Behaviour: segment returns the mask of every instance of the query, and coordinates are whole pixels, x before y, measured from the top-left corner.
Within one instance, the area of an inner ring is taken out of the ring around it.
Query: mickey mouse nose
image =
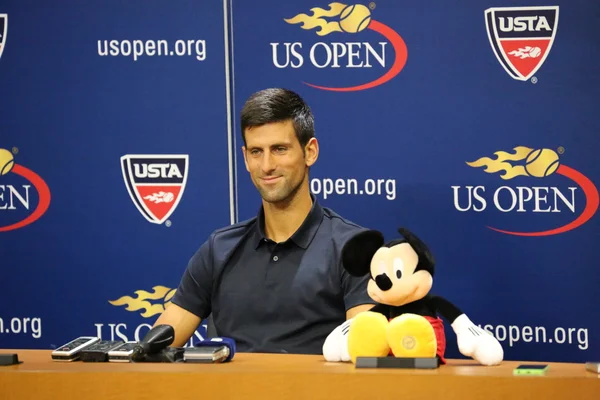
[[[375,281],[377,285],[382,291],[386,291],[392,288],[392,282],[389,277],[385,274],[379,274],[375,279]]]

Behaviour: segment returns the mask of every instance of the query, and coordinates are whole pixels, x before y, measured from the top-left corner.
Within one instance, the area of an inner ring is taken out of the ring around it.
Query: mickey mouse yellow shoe
[[[415,314],[404,314],[391,320],[387,328],[387,339],[390,347],[395,357],[435,357],[437,348],[437,340],[431,323],[423,317]]]
[[[390,350],[387,337],[388,320],[385,316],[379,313],[368,311],[360,313],[354,317],[350,326],[348,336],[348,350],[352,362],[356,363],[356,357],[383,357],[388,355]]]

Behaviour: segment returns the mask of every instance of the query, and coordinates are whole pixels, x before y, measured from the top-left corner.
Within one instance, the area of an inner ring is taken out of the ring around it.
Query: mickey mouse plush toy
[[[369,273],[368,295],[379,304],[369,311],[363,312],[334,329],[328,336],[323,347],[323,355],[328,362],[351,361],[355,363],[357,357],[437,357],[438,365],[446,363],[444,356],[446,344],[443,324],[438,313],[449,322],[457,337],[458,349],[462,354],[488,366],[499,364],[503,358],[503,350],[499,342],[489,333],[476,326],[461,310],[444,298],[429,293],[433,283],[434,267],[434,258],[425,244],[410,231],[400,227],[399,232],[405,239],[396,239],[384,244],[384,237],[380,232],[373,230],[364,231],[351,238],[342,249],[342,263],[349,274],[359,277]]]

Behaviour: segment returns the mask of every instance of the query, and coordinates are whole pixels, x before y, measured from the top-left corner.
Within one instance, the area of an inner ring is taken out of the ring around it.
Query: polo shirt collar
[[[294,234],[289,239],[301,248],[306,249],[316,234],[321,222],[324,213],[322,208],[313,194],[310,194],[312,201],[312,208],[302,224]],[[257,219],[255,235],[255,249],[268,240],[266,237],[264,226],[265,224],[264,209],[261,205]]]

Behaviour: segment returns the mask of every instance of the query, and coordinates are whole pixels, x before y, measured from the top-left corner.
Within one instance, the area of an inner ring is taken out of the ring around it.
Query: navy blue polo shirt
[[[218,335],[234,338],[239,352],[321,354],[323,344],[328,334],[346,319],[346,310],[361,304],[376,304],[367,294],[368,276],[357,278],[350,276],[341,266],[341,251],[344,244],[351,236],[365,229],[343,218],[330,209],[321,206],[312,194],[313,205],[303,224],[287,241],[278,243],[266,238],[264,231],[264,211],[262,207],[257,217],[214,231],[190,260],[172,302],[203,319],[211,314]]]

